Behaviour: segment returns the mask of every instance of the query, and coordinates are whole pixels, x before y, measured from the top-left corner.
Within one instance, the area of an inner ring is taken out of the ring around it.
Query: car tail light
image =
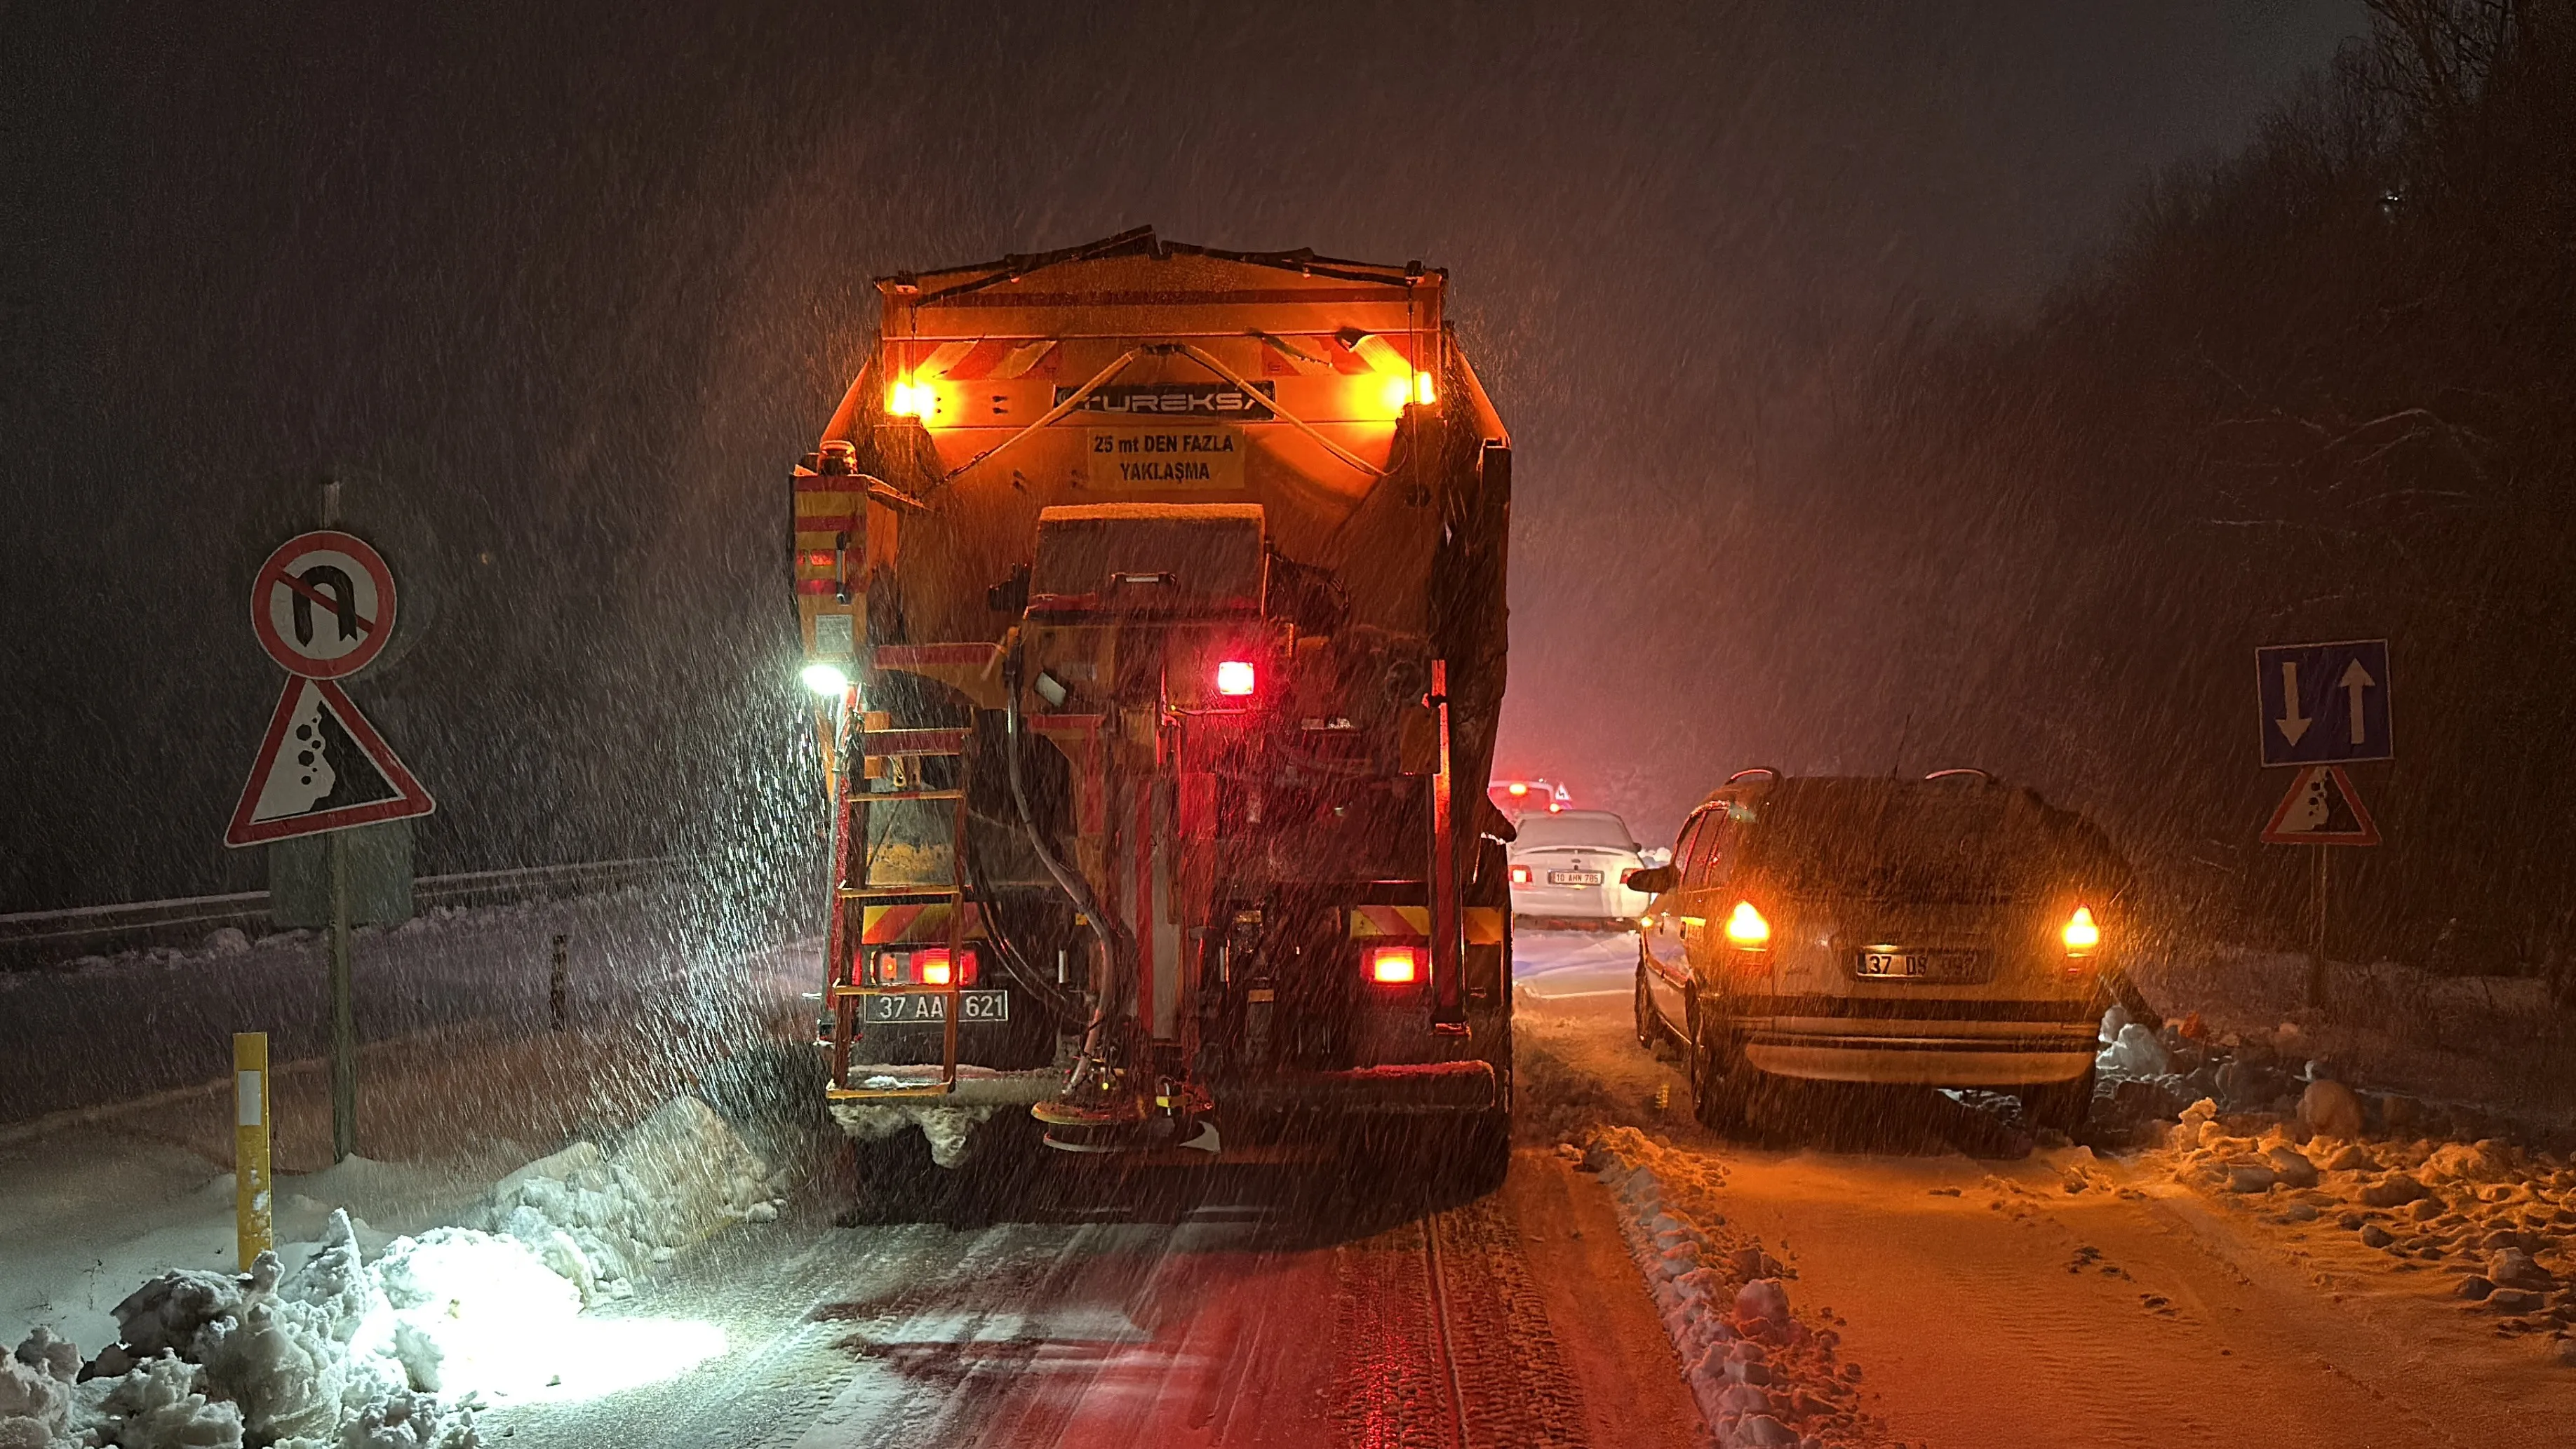
[[[2088,906],[2078,904],[2062,929],[2061,935],[2068,957],[2083,957],[2092,953],[2100,944],[2101,932]]]
[[[1530,867],[1521,865],[1515,865],[1510,868],[1510,876],[1513,884],[1530,884],[1533,879],[1533,873]]]
[[[1419,980],[1423,950],[1414,946],[1382,946],[1371,949],[1368,955],[1370,979],[1378,984],[1409,984]]]
[[[1252,662],[1243,660],[1224,660],[1217,665],[1215,676],[1216,690],[1222,696],[1241,698],[1253,695],[1257,687],[1257,672]]]
[[[1758,951],[1766,949],[1771,935],[1769,923],[1750,901],[1738,900],[1723,927],[1724,935],[1731,945],[1743,950]]]
[[[963,987],[976,985],[979,965],[976,950],[971,947],[964,948],[957,957],[957,969],[952,973],[950,954],[947,947],[925,948],[915,953],[911,964],[918,983],[927,986],[948,986],[952,984]]]

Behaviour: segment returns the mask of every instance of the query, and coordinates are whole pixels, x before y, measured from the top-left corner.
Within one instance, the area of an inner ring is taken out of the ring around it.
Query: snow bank
[[[774,1219],[793,1177],[792,1168],[774,1169],[757,1156],[722,1118],[695,1095],[682,1095],[665,1104],[609,1151],[585,1140],[509,1174],[462,1222],[524,1244],[557,1274],[577,1287],[582,1303],[630,1297],[638,1281],[686,1247],[737,1221]]]
[[[1856,1407],[1857,1365],[1837,1365],[1838,1336],[1832,1327],[1812,1327],[1794,1315],[1784,1279],[1795,1277],[1748,1235],[1730,1229],[1714,1205],[1723,1170],[1711,1161],[1661,1146],[1633,1128],[1611,1127],[1595,1135],[1583,1157],[1585,1167],[1598,1171],[1620,1205],[1623,1236],[1642,1271],[1708,1427],[1720,1446],[1798,1446],[1802,1449],[1880,1442],[1886,1429]]]
[[[723,1333],[710,1325],[641,1320],[593,1323],[582,1310],[602,1298],[631,1298],[656,1265],[737,1221],[774,1219],[793,1172],[769,1167],[704,1101],[687,1094],[667,1103],[607,1150],[586,1141],[513,1172],[464,1214],[465,1222],[391,1240],[371,1263],[346,1208],[332,1210],[311,1250],[291,1272],[272,1251],[240,1275],[181,1269],[156,1276],[113,1309],[120,1339],[84,1366],[73,1346],[38,1328],[0,1368],[0,1449],[59,1449],[94,1444],[133,1449],[235,1449],[245,1443],[295,1449],[473,1449],[475,1404],[498,1398],[604,1392],[672,1374],[725,1351]]]
[[[427,1333],[453,1332],[433,1320],[452,1312],[453,1304],[414,1302],[399,1308],[385,1291],[385,1270],[366,1268],[347,1214],[335,1212],[316,1251],[293,1273],[281,1273],[276,1253],[263,1253],[249,1273],[231,1276],[186,1270],[161,1275],[125,1299],[114,1310],[122,1335],[81,1372],[82,1380],[109,1386],[70,1425],[122,1446],[277,1444],[293,1449],[371,1449],[379,1442],[419,1449],[466,1449],[478,1443],[471,1408],[446,1409],[426,1389],[403,1352]],[[388,1256],[388,1267],[417,1245],[403,1238]]]
[[[2141,1157],[2141,1167],[2165,1170],[2173,1182],[2297,1231],[2348,1236],[2393,1272],[2458,1274],[2452,1292],[2495,1317],[2499,1339],[2546,1336],[2554,1360],[2576,1361],[2576,1250],[2576,1172],[2564,1158],[2493,1138],[2462,1142],[2413,1137],[2365,1140],[2325,1135],[2307,1119],[2352,1121],[2347,1105],[2329,1096],[2323,1107],[2299,1114],[2223,1113],[2207,1098],[2185,1109],[2161,1146]]]

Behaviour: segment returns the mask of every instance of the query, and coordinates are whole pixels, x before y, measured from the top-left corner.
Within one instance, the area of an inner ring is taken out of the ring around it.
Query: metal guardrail
[[[269,892],[256,891],[213,896],[92,906],[0,916],[0,970],[36,969],[83,955],[161,946],[198,946],[207,934],[229,925],[256,936],[270,930]],[[485,905],[601,892],[667,881],[680,863],[672,857],[654,857],[472,872],[418,878],[414,883],[414,907]]]

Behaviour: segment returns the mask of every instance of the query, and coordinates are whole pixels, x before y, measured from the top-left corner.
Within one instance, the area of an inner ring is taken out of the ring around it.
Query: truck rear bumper
[[[1336,1071],[1296,1071],[1213,1083],[1211,1091],[1217,1110],[1399,1115],[1473,1113],[1497,1107],[1497,1081],[1492,1065],[1480,1059],[1434,1063],[1392,1065]],[[937,1066],[852,1064],[845,1086],[826,1093],[835,1104],[901,1100],[922,1107],[1026,1106],[1050,1099],[1063,1089],[1066,1073],[1060,1068],[1007,1071],[961,1065],[954,1090],[934,1096],[917,1095],[940,1081]]]
[[[1498,1106],[1497,1078],[1492,1065],[1482,1059],[1433,1063],[1391,1065],[1336,1071],[1297,1071],[1217,1083],[1212,1089],[1218,1108],[1258,1112],[1294,1111],[1349,1115],[1439,1115],[1482,1112]]]
[[[895,1093],[921,1105],[975,1107],[1027,1105],[1052,1098],[1063,1089],[1068,1072],[1059,1066],[1015,1071],[960,1065],[954,1090],[934,1096],[919,1095],[939,1083],[941,1072],[937,1065],[907,1064],[865,1064],[852,1062],[844,1086],[828,1090],[827,1098],[834,1102],[863,1102],[894,1099]]]

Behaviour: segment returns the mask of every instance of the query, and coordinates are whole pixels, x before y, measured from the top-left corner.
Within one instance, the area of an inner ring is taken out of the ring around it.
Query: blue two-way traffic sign
[[[2389,653],[2386,639],[2261,647],[2257,651],[2262,763],[2268,767],[2393,759]]]

